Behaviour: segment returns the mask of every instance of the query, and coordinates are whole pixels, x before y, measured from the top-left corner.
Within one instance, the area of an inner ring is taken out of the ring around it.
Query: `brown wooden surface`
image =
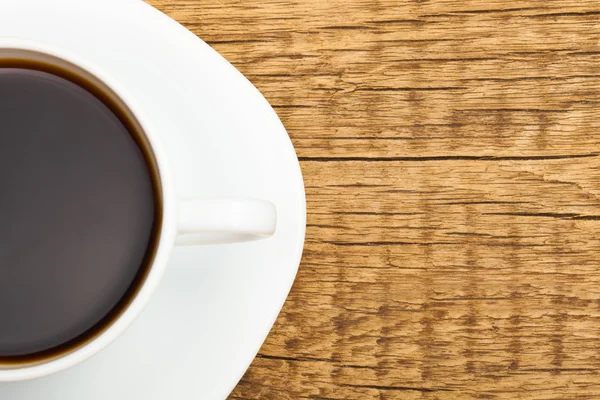
[[[152,4],[188,27],[220,52],[263,92],[285,124],[300,157],[307,190],[308,224],[305,254],[295,285],[275,327],[248,372],[231,395],[231,399],[514,399],[600,398],[600,3],[596,0],[563,1],[447,0],[150,0]]]

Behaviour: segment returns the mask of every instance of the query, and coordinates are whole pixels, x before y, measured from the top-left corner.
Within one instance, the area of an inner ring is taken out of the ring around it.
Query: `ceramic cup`
[[[273,204],[264,200],[235,198],[179,199],[176,193],[167,154],[160,140],[160,133],[153,128],[150,118],[119,82],[93,64],[64,50],[48,44],[17,39],[0,39],[0,59],[20,59],[57,67],[79,76],[98,87],[129,116],[143,134],[144,145],[152,156],[158,180],[162,210],[161,228],[154,258],[145,279],[134,298],[118,317],[105,329],[85,342],[52,358],[32,362],[0,364],[0,382],[9,382],[33,379],[61,371],[76,365],[97,353],[121,335],[141,312],[152,296],[166,268],[170,253],[174,246],[240,242],[266,238],[274,234],[276,226],[276,210]]]

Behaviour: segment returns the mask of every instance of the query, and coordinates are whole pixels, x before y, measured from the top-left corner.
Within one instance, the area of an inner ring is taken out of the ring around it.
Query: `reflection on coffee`
[[[146,275],[155,252],[160,221],[160,205],[157,178],[151,155],[141,143],[142,134],[136,130],[121,107],[109,101],[109,97],[84,79],[54,67],[16,60],[0,60],[0,365],[42,361],[73,349],[99,333],[117,318],[135,295]]]

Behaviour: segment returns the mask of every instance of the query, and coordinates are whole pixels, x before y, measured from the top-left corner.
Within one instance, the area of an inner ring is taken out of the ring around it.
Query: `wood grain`
[[[600,240],[600,3],[595,1],[416,0],[150,0],[152,4],[189,28],[225,56],[265,94],[286,126],[300,158],[307,188],[308,226],[304,257],[294,288],[276,324],[253,364],[232,394],[231,399],[582,399],[600,399]]]

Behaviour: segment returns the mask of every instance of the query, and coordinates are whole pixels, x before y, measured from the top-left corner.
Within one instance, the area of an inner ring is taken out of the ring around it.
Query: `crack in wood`
[[[349,384],[339,384],[339,386],[346,387],[360,388],[367,389],[374,389],[382,391],[413,391],[429,393],[442,392],[450,392],[455,390],[447,388],[431,388],[421,387],[399,386],[371,385]]]
[[[353,157],[349,156],[345,157],[298,157],[300,161],[307,162],[419,162],[442,161],[530,161],[559,160],[589,158],[599,157],[600,153],[592,152],[594,153],[578,154],[548,155],[514,156],[477,156],[459,155],[437,156],[398,157]]]

